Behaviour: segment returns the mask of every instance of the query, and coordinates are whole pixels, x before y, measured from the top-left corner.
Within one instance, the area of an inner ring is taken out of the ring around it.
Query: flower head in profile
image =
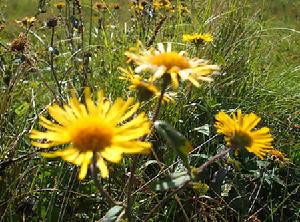
[[[54,6],[55,7],[59,10],[63,9],[65,7],[65,3],[63,2],[57,2],[59,3],[55,3]]]
[[[119,67],[119,69],[122,73],[122,75],[120,79],[129,81],[131,85],[128,88],[131,90],[137,90],[138,94],[138,95],[142,101],[146,101],[150,99],[152,97],[158,97],[162,94],[161,93],[157,87],[153,84],[148,82],[145,79],[144,81],[140,75],[138,75],[134,74],[133,70],[129,67],[130,68],[126,69]],[[163,98],[163,102],[173,102],[173,98],[168,94],[164,92]]]
[[[185,34],[182,36],[182,40],[185,42],[192,42],[197,44],[208,43],[213,41],[213,36],[209,33],[204,33],[202,34]]]
[[[163,43],[158,43],[158,50],[152,48],[148,50],[142,46],[141,49],[127,52],[125,54],[129,59],[131,61],[138,65],[135,69],[135,73],[139,73],[143,71],[149,71],[153,73],[149,80],[153,82],[158,79],[163,78],[164,80],[171,81],[173,88],[177,89],[180,81],[189,81],[198,88],[200,85],[199,80],[212,81],[212,78],[209,76],[219,69],[219,67],[215,65],[208,65],[208,61],[206,60],[195,58],[192,59],[188,58],[187,53],[183,51],[180,52],[172,51],[171,43],[167,43],[167,48],[165,49]],[[211,70],[208,73],[207,70]],[[202,71],[205,69],[205,72]]]
[[[110,7],[106,4],[107,3],[97,2],[94,4],[94,8],[98,10],[106,10]]]
[[[217,132],[224,135],[228,146],[234,149],[241,149],[245,148],[249,152],[253,153],[257,156],[262,159],[273,149],[271,144],[273,139],[270,133],[270,129],[266,127],[256,130],[254,129],[261,119],[260,117],[253,113],[247,114],[242,114],[241,110],[237,110],[237,112],[232,114],[232,117],[222,111],[216,115],[216,121],[215,125]]]
[[[112,3],[110,4],[102,2],[97,2],[94,4],[94,8],[98,10],[104,10],[115,9],[119,9],[120,7],[120,5],[116,3]]]
[[[151,143],[140,141],[140,138],[150,133],[150,122],[143,112],[131,118],[137,111],[139,104],[134,102],[133,97],[125,101],[119,97],[112,105],[104,96],[102,90],[97,93],[97,101],[95,104],[91,97],[90,89],[86,88],[84,92],[85,96],[85,105],[79,102],[74,93],[68,104],[61,107],[57,105],[53,105],[49,107],[49,113],[56,122],[51,121],[42,116],[40,118],[40,124],[47,130],[44,132],[36,130],[32,130],[29,137],[33,139],[32,145],[43,148],[48,148],[60,145],[68,144],[67,148],[49,153],[44,153],[43,156],[50,158],[60,157],[66,161],[74,164],[80,166],[79,179],[85,178],[87,171],[92,159],[97,159],[96,164],[100,170],[102,178],[107,178],[109,174],[106,161],[117,163],[121,161],[123,154],[148,153],[151,149]]]

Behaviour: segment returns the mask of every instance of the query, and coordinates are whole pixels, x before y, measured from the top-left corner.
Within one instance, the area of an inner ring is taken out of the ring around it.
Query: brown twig
[[[167,18],[167,16],[164,16],[158,23],[156,26],[153,34],[147,43],[146,46],[149,47],[152,45],[155,40],[155,39],[163,24]]]
[[[220,158],[226,155],[230,150],[230,148],[223,150],[219,153],[214,156],[206,162],[196,169],[195,169],[194,173],[198,174],[202,172],[203,170],[216,161]]]

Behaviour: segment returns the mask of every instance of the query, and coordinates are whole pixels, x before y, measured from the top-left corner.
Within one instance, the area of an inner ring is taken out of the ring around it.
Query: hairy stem
[[[60,94],[61,98],[63,98],[62,96],[62,92],[61,87],[58,80],[54,67],[54,52],[53,54],[54,48],[54,37],[55,29],[53,26],[51,29],[51,39],[50,46],[52,51],[50,51],[50,64],[51,72],[52,74],[56,84],[58,88],[59,96]]]
[[[128,220],[128,222],[132,222],[131,207],[132,209],[132,190],[133,186],[134,176],[137,166],[137,164],[139,156],[137,155],[133,157],[133,161],[131,166],[130,173],[128,181],[127,200],[127,204],[126,213]],[[161,108],[162,100],[163,102],[163,97],[165,93],[167,86],[168,85],[166,80],[164,78],[163,82],[160,96],[155,110],[154,114],[152,118],[152,123],[154,123],[157,119]],[[146,140],[146,137],[144,137],[143,136],[142,141]]]
[[[96,186],[99,191],[100,191],[101,195],[105,197],[110,205],[120,205],[121,203],[114,200],[108,192],[103,188],[98,179],[97,174],[97,170],[96,161],[97,163],[96,157],[96,153],[94,153],[93,156],[91,167],[91,173]]]

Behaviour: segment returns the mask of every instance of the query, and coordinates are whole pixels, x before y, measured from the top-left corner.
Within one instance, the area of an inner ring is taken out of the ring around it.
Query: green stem
[[[189,181],[187,181],[180,187],[179,187],[170,193],[152,208],[147,216],[144,220],[145,222],[149,220],[154,214],[154,213],[164,205],[168,199],[175,195],[189,184]],[[227,149],[223,150],[219,153],[218,153],[210,159],[195,170],[195,173],[198,174],[202,172],[203,170],[216,161],[227,154],[230,150],[231,149]]]
[[[91,45],[92,39],[92,23],[93,9],[93,0],[90,0],[90,19],[89,24],[90,22],[89,27],[89,45]]]
[[[99,191],[100,191],[101,195],[105,197],[109,203],[109,204],[114,206],[115,205],[120,205],[121,203],[114,200],[108,192],[104,189],[103,188],[98,179],[97,174],[97,168],[96,164],[97,162],[96,157],[96,153],[93,154],[93,155],[91,167],[91,173],[96,186]]]
[[[51,29],[51,39],[50,46],[52,50],[50,53],[50,64],[51,72],[58,88],[59,96],[60,94],[61,99],[63,98],[62,93],[61,87],[58,80],[54,67],[54,52],[53,54],[54,46],[54,37],[55,29],[53,26]]]
[[[132,205],[132,190],[133,186],[134,176],[137,166],[137,164],[139,156],[137,155],[133,157],[133,161],[131,166],[129,179],[128,181],[127,200],[127,204],[126,213],[128,220],[128,222],[133,222],[131,213]],[[161,107],[161,106],[163,99],[168,83],[166,79],[164,79],[163,82],[160,96],[155,110],[154,114],[152,118],[152,123],[153,123],[157,120]],[[142,141],[146,141],[146,137],[144,137],[140,140]]]

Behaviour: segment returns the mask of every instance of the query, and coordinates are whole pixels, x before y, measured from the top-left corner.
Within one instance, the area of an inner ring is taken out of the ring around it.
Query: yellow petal
[[[88,87],[84,89],[85,100],[87,107],[89,113],[91,114],[95,114],[97,110],[96,111],[96,107],[94,103],[91,98],[91,94],[90,87],[89,89]]]
[[[122,152],[120,152],[120,151],[116,149],[111,149],[113,148],[109,147],[107,148],[99,154],[104,157],[103,158],[111,162],[115,163],[119,163],[122,159]]]
[[[97,161],[97,165],[100,170],[101,176],[103,178],[107,178],[109,177],[109,173],[108,168],[103,158],[101,157],[99,157]]]
[[[78,176],[79,180],[81,180],[85,178],[86,176],[89,164],[90,164],[91,158],[93,154],[92,152],[86,152],[86,153],[83,160],[81,164],[80,171]]]
[[[54,119],[59,123],[62,125],[67,125],[69,122],[68,118],[68,114],[59,106],[55,104],[51,106],[48,109],[49,113],[53,119]]]

